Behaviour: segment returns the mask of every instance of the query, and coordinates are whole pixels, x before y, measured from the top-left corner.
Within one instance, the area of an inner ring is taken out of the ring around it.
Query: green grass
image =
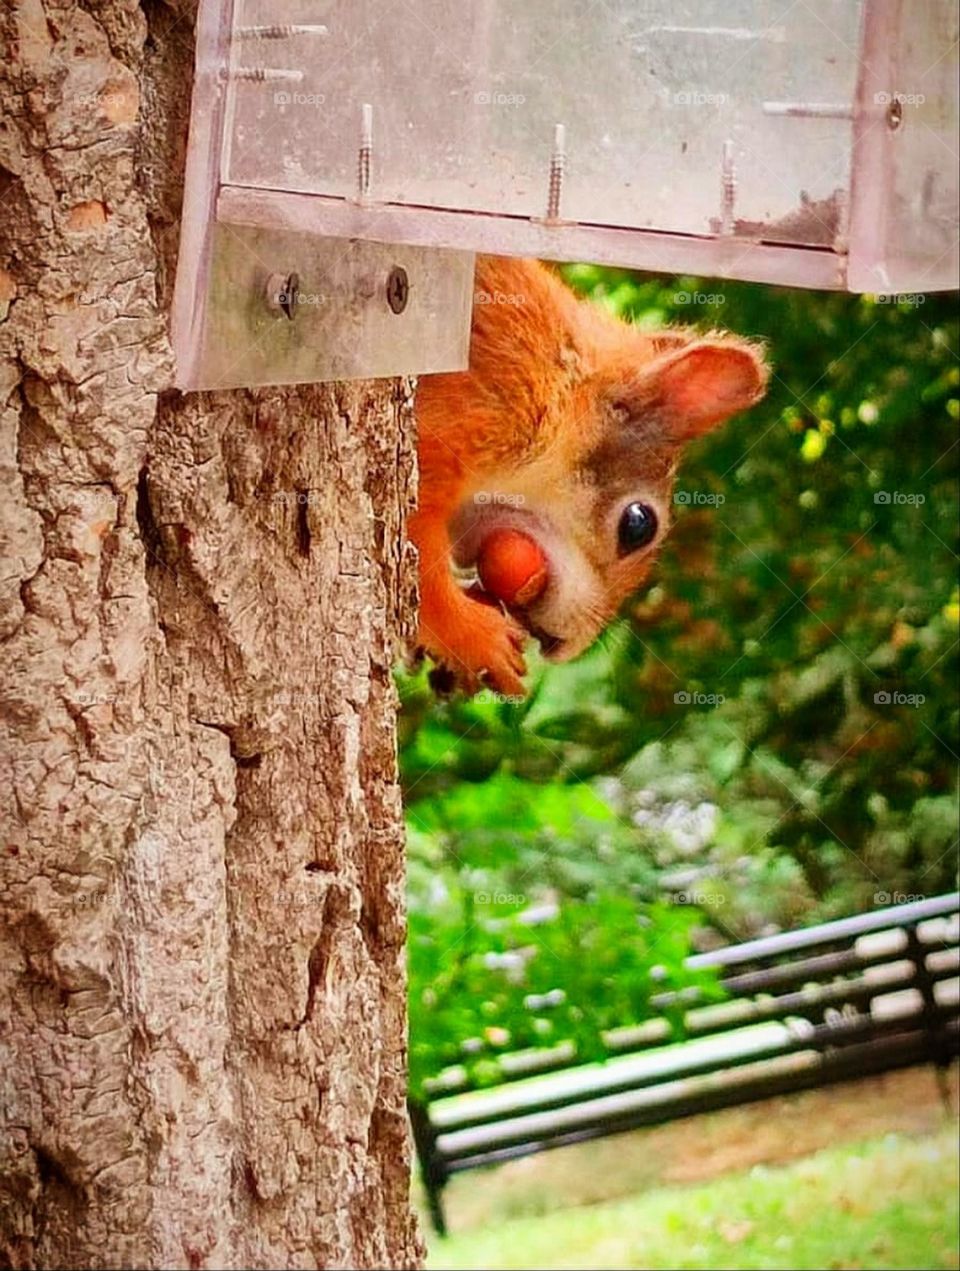
[[[428,1268],[640,1268],[670,1271],[698,1268],[750,1271],[754,1268],[823,1271],[827,1269],[934,1269],[958,1267],[958,1152],[955,1126],[918,1139],[894,1134],[853,1147],[825,1150],[783,1168],[755,1168],[696,1186],[667,1188],[618,1202],[568,1209],[541,1217],[518,1219],[457,1232],[446,1240],[432,1239]]]

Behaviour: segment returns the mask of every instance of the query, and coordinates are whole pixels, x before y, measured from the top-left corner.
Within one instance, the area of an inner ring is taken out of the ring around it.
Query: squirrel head
[[[673,483],[684,445],[763,398],[768,372],[760,347],[730,334],[671,329],[646,333],[576,298],[540,265],[523,294],[530,308],[520,305],[507,317],[482,308],[474,322],[470,375],[484,397],[475,403],[474,417],[491,416],[490,436],[500,435],[494,421],[498,411],[511,412],[510,434],[517,440],[472,480],[450,527],[455,563],[474,568],[490,533],[503,528],[517,529],[537,543],[547,564],[535,595],[509,608],[551,661],[566,661],[584,651],[645,579],[670,527]]]

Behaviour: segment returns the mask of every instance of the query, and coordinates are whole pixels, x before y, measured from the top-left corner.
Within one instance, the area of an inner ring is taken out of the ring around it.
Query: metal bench
[[[433,1225],[439,1234],[447,1232],[441,1191],[452,1174],[557,1147],[696,1114],[926,1062],[943,1071],[960,1050],[960,894],[954,893],[732,946],[688,959],[690,967],[719,967],[725,1000],[704,1006],[690,993],[679,1002],[684,1012],[684,1041],[677,1043],[667,1018],[656,1017],[637,1027],[616,1030],[607,1037],[610,1058],[601,1063],[578,1064],[569,1046],[502,1057],[503,1083],[482,1091],[473,1089],[463,1073],[448,1074],[429,1085],[427,1100],[409,1100],[412,1129]],[[679,1005],[676,996],[664,993],[652,1001],[661,1010]]]

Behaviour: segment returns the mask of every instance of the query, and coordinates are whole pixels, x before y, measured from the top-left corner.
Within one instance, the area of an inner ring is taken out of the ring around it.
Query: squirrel
[[[420,615],[417,642],[469,694],[485,685],[511,698],[524,696],[524,643],[533,638],[548,661],[566,662],[585,650],[647,576],[669,526],[672,487],[683,445],[763,398],[768,374],[762,347],[735,335],[676,328],[644,331],[576,296],[551,269],[536,260],[478,257],[468,370],[422,377],[416,399],[420,493],[409,531],[419,555]],[[527,549],[517,582],[497,582],[503,571],[482,565],[511,536]],[[482,581],[466,588],[455,575],[478,570]]]

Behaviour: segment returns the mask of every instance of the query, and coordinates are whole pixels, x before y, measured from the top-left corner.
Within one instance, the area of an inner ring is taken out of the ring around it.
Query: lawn
[[[533,1218],[520,1218],[454,1232],[446,1241],[432,1240],[428,1268],[657,1268],[804,1269],[925,1269],[958,1267],[958,1153],[956,1127],[950,1124],[932,1134],[915,1137],[894,1133],[856,1145],[823,1150],[783,1167],[759,1166],[694,1186],[665,1188],[615,1202],[572,1208]]]

